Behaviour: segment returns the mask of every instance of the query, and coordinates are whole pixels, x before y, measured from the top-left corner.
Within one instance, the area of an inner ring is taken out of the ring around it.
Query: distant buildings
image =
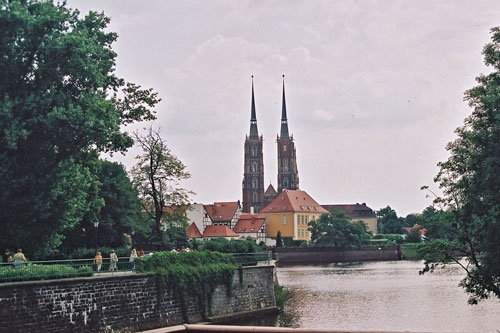
[[[354,221],[362,221],[366,226],[368,231],[374,234],[378,234],[377,227],[377,218],[373,210],[366,205],[366,203],[361,204],[357,203],[355,204],[337,204],[323,205],[321,206],[329,212],[336,210],[343,212],[346,216],[350,217]]]
[[[277,191],[271,183],[264,191],[263,135],[259,135],[257,123],[253,75],[252,78],[250,132],[245,138],[244,147],[244,168],[242,186],[242,205],[238,202],[217,202],[207,205],[193,204],[186,214],[191,223],[187,233],[190,238],[206,239],[221,237],[228,239],[244,238],[251,237],[258,242],[264,241],[268,244],[272,243],[269,239],[274,239],[280,230],[282,237],[288,237],[297,240],[310,240],[310,233],[308,229],[308,223],[318,218],[321,214],[339,210],[343,212],[354,221],[362,221],[367,226],[367,230],[373,234],[377,234],[377,219],[372,209],[364,203],[342,205],[338,204],[320,205],[307,193],[299,189],[299,178],[297,165],[296,150],[293,135],[289,135],[284,80],[283,78],[283,88],[280,132],[277,136],[277,161],[278,165],[277,184]]]

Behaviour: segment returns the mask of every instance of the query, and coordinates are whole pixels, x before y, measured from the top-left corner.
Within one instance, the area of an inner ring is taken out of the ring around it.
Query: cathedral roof
[[[251,120],[250,133],[250,137],[258,137],[257,121],[256,116],[256,111],[254,94],[253,75],[252,77],[252,91],[251,110]]]
[[[273,187],[271,183],[266,190],[264,194],[265,195],[276,195],[277,193],[277,192],[274,187]]]
[[[268,213],[296,212],[319,213],[328,213],[328,211],[322,207],[310,196],[304,191],[298,190],[283,190],[271,203],[260,211],[261,214]]]
[[[284,74],[283,76],[283,88],[282,105],[282,109],[281,126],[280,137],[283,138],[288,138],[289,136],[287,120],[286,106],[285,93],[284,78]]]

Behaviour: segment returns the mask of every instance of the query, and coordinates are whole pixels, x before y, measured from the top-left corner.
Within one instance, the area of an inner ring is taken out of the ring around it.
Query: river
[[[292,294],[284,314],[277,318],[269,319],[261,324],[306,328],[322,328],[336,330],[358,330],[436,332],[500,332],[500,302],[496,299],[485,300],[476,305],[468,305],[467,296],[462,288],[458,287],[458,283],[463,277],[463,272],[458,265],[449,265],[432,273],[420,276],[418,272],[424,266],[420,261],[388,261],[339,264],[282,267],[277,270],[278,279],[281,285],[291,290]]]

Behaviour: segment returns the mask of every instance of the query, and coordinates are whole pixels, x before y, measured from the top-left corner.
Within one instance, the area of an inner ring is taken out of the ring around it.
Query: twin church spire
[[[245,141],[244,176],[242,184],[243,200],[243,212],[251,213],[252,212],[257,213],[275,198],[283,189],[298,189],[298,175],[294,142],[292,137],[289,136],[286,107],[284,79],[283,74],[283,87],[282,106],[281,125],[280,134],[277,138],[278,158],[278,173],[277,177],[278,187],[277,193],[271,184],[265,192],[264,191],[263,139],[263,137],[258,135],[256,112],[253,77],[252,78],[251,115],[250,122],[250,132]]]

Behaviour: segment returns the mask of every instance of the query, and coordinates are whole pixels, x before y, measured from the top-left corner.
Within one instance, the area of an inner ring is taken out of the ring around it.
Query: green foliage
[[[287,303],[291,296],[291,292],[287,289],[275,282],[274,287],[274,291],[276,306],[282,311]]]
[[[282,238],[281,231],[279,231],[277,232],[276,241],[276,247],[281,247],[283,246],[282,242]]]
[[[389,243],[390,242],[394,244],[401,244],[403,243],[405,239],[403,235],[397,234],[377,234],[372,237],[372,239],[387,239]]]
[[[234,272],[237,267],[235,263],[234,259],[231,255],[209,251],[203,251],[201,252],[182,252],[178,253],[166,252],[160,252],[154,253],[152,257],[139,258],[136,260],[137,272],[142,273],[150,272],[155,273],[155,277],[159,287],[162,290],[168,290],[180,297],[183,309],[184,319],[187,320],[187,303],[190,296],[197,296],[205,316],[209,307],[212,293],[215,287],[220,284],[225,285],[229,294],[231,291]]]
[[[398,217],[396,211],[389,206],[376,211],[378,227],[380,233],[389,234],[404,234],[404,227],[408,226],[404,218]]]
[[[95,164],[99,152],[123,152],[133,145],[133,139],[122,129],[122,125],[130,122],[155,119],[150,109],[160,101],[151,89],[144,90],[115,76],[115,53],[111,47],[118,35],[106,31],[110,20],[103,14],[91,12],[83,18],[78,17],[79,12],[66,8],[65,2],[56,4],[51,1],[14,0],[2,2],[0,13],[0,74],[0,219],[0,243],[13,248],[22,247],[31,258],[41,258],[53,253],[61,243],[65,231],[72,228],[90,213],[98,213],[104,202],[98,195],[99,185]]]
[[[425,237],[429,239],[445,239],[451,241],[454,239],[455,235],[454,218],[453,214],[449,211],[445,211],[437,210],[432,207],[427,207],[422,214],[422,221],[421,225],[426,229]]]
[[[67,265],[46,265],[28,264],[16,267],[10,267],[0,266],[0,281],[5,282],[34,280],[55,279],[82,276],[93,276],[93,270],[91,266],[86,266],[74,267]]]
[[[424,244],[422,243],[407,243],[402,245],[401,246],[401,253],[403,258],[405,259],[418,260],[422,260],[424,256],[423,255],[421,251],[421,249]]]
[[[144,136],[134,133],[134,138],[142,150],[142,154],[136,157],[137,163],[132,170],[131,173],[134,185],[140,196],[144,211],[154,223],[153,228],[153,237],[151,241],[158,250],[164,250],[166,247],[165,235],[163,233],[164,225],[168,230],[171,224],[175,224],[179,219],[179,214],[177,210],[187,204],[189,194],[193,193],[179,186],[179,181],[190,178],[190,173],[186,171],[186,166],[171,151],[168,147],[165,140],[161,137],[159,132],[154,130],[150,127],[148,133]],[[165,209],[167,207],[173,208],[171,210]]]
[[[360,248],[362,245],[367,244],[371,237],[367,232],[365,224],[361,222],[354,222],[341,211],[334,211],[328,214],[322,214],[319,219],[311,221],[308,223],[311,234],[311,244],[317,246],[330,246],[341,249]]]
[[[77,248],[65,256],[58,256],[57,259],[92,259],[95,257],[95,253],[96,249],[90,248]],[[100,252],[103,258],[109,258],[112,249],[114,250],[118,257],[129,257],[131,250],[126,247],[115,248],[105,247],[100,247],[96,250]]]
[[[75,247],[86,247],[90,249],[95,249],[96,235],[96,231],[98,244],[102,244],[108,247],[115,248],[123,247],[128,245],[129,239],[124,237],[124,233],[131,234],[132,231],[139,228],[140,214],[141,207],[137,195],[126,173],[124,166],[119,163],[103,160],[99,160],[96,165],[99,184],[98,198],[102,198],[104,205],[98,214],[91,213],[86,215],[81,221],[72,228],[64,232],[65,238],[59,251],[63,255],[71,255]],[[95,220],[99,220],[98,230],[94,226]]]
[[[242,240],[229,240],[222,238],[215,238],[217,239],[212,239],[203,243],[201,249],[209,251],[215,251],[223,253],[255,253],[259,249],[254,240],[250,239]]]
[[[406,241],[409,243],[419,243],[422,241],[422,237],[420,233],[421,228],[415,227],[409,230]]]
[[[500,27],[491,28],[491,42],[483,47],[484,63],[492,69],[488,74],[482,74],[476,77],[477,86],[465,92],[465,99],[473,109],[472,114],[465,119],[463,126],[456,129],[457,139],[447,145],[450,156],[446,161],[438,164],[440,169],[435,179],[444,195],[435,202],[443,205],[452,217],[453,240],[435,240],[427,247],[426,265],[446,262],[453,259],[453,250],[463,251],[466,256],[466,263],[463,267],[467,277],[460,283],[470,295],[469,302],[474,303],[493,295],[500,299],[500,202],[499,198],[500,186]]]

